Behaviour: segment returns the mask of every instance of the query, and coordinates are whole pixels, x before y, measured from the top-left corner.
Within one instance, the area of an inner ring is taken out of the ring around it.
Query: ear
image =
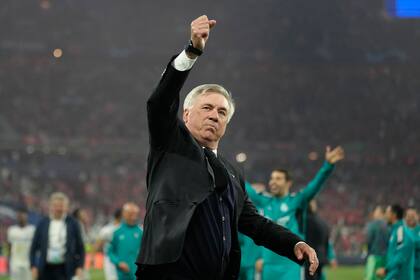
[[[185,124],[188,122],[189,115],[189,111],[188,109],[184,109],[183,112],[183,120]]]

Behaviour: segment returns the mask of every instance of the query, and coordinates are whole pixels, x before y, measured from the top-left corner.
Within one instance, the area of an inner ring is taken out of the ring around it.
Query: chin
[[[210,132],[205,132],[202,136],[202,138],[208,141],[217,141],[219,139],[214,133]]]

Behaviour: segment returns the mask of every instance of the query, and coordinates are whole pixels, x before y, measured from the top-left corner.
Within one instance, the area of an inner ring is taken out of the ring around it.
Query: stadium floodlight
[[[242,163],[246,161],[247,159],[247,155],[245,153],[241,152],[242,153],[238,153],[236,156],[236,161],[240,163]]]

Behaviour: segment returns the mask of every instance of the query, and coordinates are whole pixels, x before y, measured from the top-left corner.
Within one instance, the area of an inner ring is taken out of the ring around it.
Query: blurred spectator
[[[411,232],[413,236],[412,235],[415,245],[415,253],[414,278],[415,280],[420,279],[420,229],[419,218],[417,210],[414,208],[408,208],[406,212],[405,219],[406,224],[408,228]]]
[[[121,223],[121,218],[122,210],[119,208],[114,212],[113,221],[104,226],[99,232],[99,236],[96,242],[95,247],[95,251],[103,250],[104,256],[104,274],[106,280],[117,280],[118,277],[115,265],[113,264],[108,256],[108,250],[114,234],[115,230],[118,229]]]
[[[414,280],[414,255],[415,245],[411,235],[403,222],[404,210],[399,204],[395,204],[387,207],[385,215],[388,223],[391,227],[391,231],[387,249],[386,259],[386,263],[385,267],[378,268],[376,272],[377,276],[384,278],[386,280],[391,280],[395,279],[402,280]]]
[[[118,229],[114,231],[112,240],[108,250],[108,256],[117,269],[118,280],[132,280],[136,279],[135,273],[137,268],[135,264],[140,247],[143,233],[142,229],[138,226],[139,208],[135,203],[125,203],[122,209],[122,224]]]
[[[309,266],[307,263],[305,266],[305,279],[310,280],[319,280],[323,279],[323,268],[330,263],[329,259],[330,233],[330,229],[326,222],[319,216],[317,212],[318,206],[316,200],[312,199],[309,203],[306,218],[306,230],[305,234],[306,240],[309,245],[316,250],[318,256],[319,262],[319,266],[317,270],[312,277],[309,273]]]
[[[30,252],[30,256],[33,278],[41,280],[69,280],[75,276],[82,280],[85,255],[83,242],[80,227],[77,221],[68,215],[69,204],[69,200],[67,196],[59,191],[51,195],[49,201],[49,216],[41,220],[37,225]]]
[[[29,255],[32,239],[36,228],[32,225],[28,224],[28,215],[27,210],[19,209],[17,212],[17,225],[9,227],[7,235],[7,239],[10,246],[9,252],[10,252],[9,266],[10,268],[10,280],[32,280],[30,262]]]
[[[87,229],[88,229],[89,221],[88,215],[85,209],[81,208],[77,208],[73,211],[72,216],[79,224],[80,229],[82,238],[84,245],[84,249],[86,254],[90,253],[91,249],[91,245],[89,241]],[[88,268],[83,267],[83,280],[89,280],[90,278],[90,274]]]
[[[366,229],[366,240],[368,252],[367,253],[366,267],[366,271],[365,280],[378,280],[380,279],[376,274],[377,269],[385,265],[385,259],[389,235],[386,220],[385,222],[383,209],[381,206],[377,206],[374,210],[372,214],[372,220],[367,224]]]

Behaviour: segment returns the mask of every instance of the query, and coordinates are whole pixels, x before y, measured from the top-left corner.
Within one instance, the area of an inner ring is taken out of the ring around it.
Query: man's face
[[[82,209],[80,211],[80,221],[85,224],[88,224],[89,222],[89,216],[86,210]]]
[[[396,221],[396,217],[395,213],[393,213],[391,206],[388,206],[385,213],[385,217],[388,223],[391,224],[395,222]]]
[[[130,206],[125,209],[124,208],[123,215],[124,221],[129,225],[136,225],[138,220],[139,212],[139,208],[135,206]]]
[[[408,226],[412,228],[416,226],[418,222],[418,214],[416,210],[412,209],[408,209],[406,212],[405,221],[407,225]]]
[[[28,217],[26,213],[24,212],[18,212],[17,215],[17,221],[19,225],[26,225],[27,223]]]
[[[270,192],[274,195],[279,196],[283,196],[287,194],[288,193],[291,186],[291,181],[287,181],[286,179],[286,175],[282,172],[276,171],[271,172],[271,177],[269,183],[270,188]]]
[[[373,214],[373,219],[382,219],[384,215],[383,212],[382,207],[378,206],[377,206],[374,211]]]
[[[64,214],[66,214],[68,210],[68,206],[66,202],[63,200],[55,199],[57,200],[52,200],[50,203],[50,213],[52,214],[53,218],[58,219],[62,218]]]
[[[202,145],[213,149],[217,148],[218,143],[221,137],[225,134],[226,126],[228,122],[228,116],[229,104],[226,98],[221,94],[213,92],[206,92],[196,98],[194,105],[190,108],[184,110],[183,119],[188,129],[196,140]]]

